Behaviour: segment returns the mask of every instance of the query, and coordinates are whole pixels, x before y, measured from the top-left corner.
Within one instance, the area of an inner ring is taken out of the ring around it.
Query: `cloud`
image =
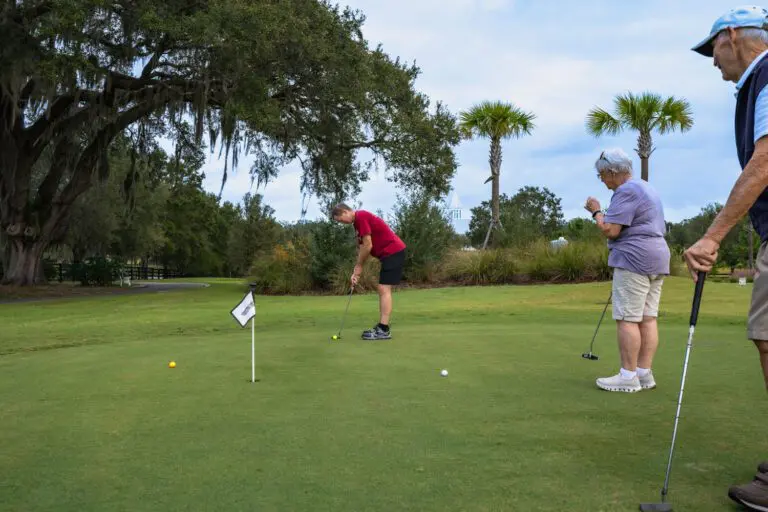
[[[714,19],[731,7],[729,2],[715,0],[671,2],[651,0],[642,3],[590,0],[580,3],[551,0],[416,0],[352,0],[350,5],[363,11],[367,17],[364,33],[372,46],[382,42],[385,51],[406,61],[415,61],[422,71],[416,87],[457,112],[485,99],[510,101],[536,115],[534,135],[503,143],[502,192],[513,195],[523,185],[546,186],[561,198],[566,215],[582,216],[580,209],[587,195],[597,195],[606,202],[611,194],[594,178],[593,161],[604,147],[619,146],[632,153],[636,136],[631,133],[597,139],[587,134],[584,125],[586,113],[596,105],[611,109],[616,93],[649,91],[686,98],[693,106],[695,125],[688,133],[654,138],[657,149],[651,160],[651,184],[660,191],[669,220],[680,220],[695,213],[708,202],[724,201],[739,171],[733,143],[733,84],[723,82],[710,61],[689,50],[707,34]],[[453,184],[466,208],[472,208],[490,196],[490,186],[482,184],[488,174],[488,141],[478,140],[463,143],[456,149],[459,166]],[[282,220],[297,220],[301,206],[298,166],[291,165],[272,183],[261,191]],[[398,191],[380,174],[372,176],[358,198],[368,210],[391,210]],[[246,160],[224,189],[224,197],[238,200],[250,187]],[[211,160],[206,167],[206,186],[218,192],[221,164]],[[315,217],[321,214],[313,200],[308,216]]]

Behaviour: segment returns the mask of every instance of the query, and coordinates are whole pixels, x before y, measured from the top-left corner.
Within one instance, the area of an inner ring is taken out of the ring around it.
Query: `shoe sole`
[[[597,385],[598,388],[606,391],[615,392],[635,393],[642,390],[642,388],[615,387],[609,387],[598,384]]]
[[[657,388],[655,383],[652,385],[642,385],[641,383],[641,389],[645,390],[649,390]]]
[[[361,337],[362,340],[371,341],[384,341],[393,339],[391,337],[366,337],[365,336]]]
[[[733,493],[729,492],[728,495],[732,500],[739,504],[744,506],[753,511],[768,512],[768,507],[763,506],[759,505],[753,504],[734,495]]]

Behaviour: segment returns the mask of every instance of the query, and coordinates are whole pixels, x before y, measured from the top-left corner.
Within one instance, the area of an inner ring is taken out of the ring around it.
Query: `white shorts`
[[[663,281],[663,275],[643,275],[619,268],[614,268],[612,287],[613,319],[638,323],[642,321],[644,317],[657,317]]]

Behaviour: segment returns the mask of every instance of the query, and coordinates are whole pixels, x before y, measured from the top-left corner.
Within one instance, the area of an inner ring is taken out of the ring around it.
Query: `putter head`
[[[597,360],[599,359],[598,356],[590,352],[588,353],[583,353],[582,356],[583,358],[591,360]]]
[[[671,503],[665,502],[663,503],[641,503],[639,509],[643,512],[669,512],[673,511]]]

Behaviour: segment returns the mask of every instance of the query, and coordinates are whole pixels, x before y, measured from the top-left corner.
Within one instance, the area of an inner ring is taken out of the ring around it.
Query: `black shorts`
[[[405,249],[400,251],[380,260],[381,264],[381,269],[380,273],[379,284],[390,285],[395,285],[399,284],[402,278],[404,264],[405,262]]]

